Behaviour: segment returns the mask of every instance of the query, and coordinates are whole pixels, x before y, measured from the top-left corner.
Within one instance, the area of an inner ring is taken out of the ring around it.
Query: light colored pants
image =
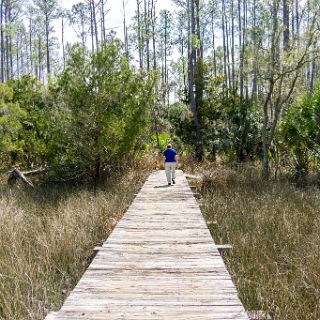
[[[165,165],[165,170],[166,176],[168,183],[171,183],[173,179],[177,178],[176,177],[175,172],[176,166],[176,162],[166,162]]]

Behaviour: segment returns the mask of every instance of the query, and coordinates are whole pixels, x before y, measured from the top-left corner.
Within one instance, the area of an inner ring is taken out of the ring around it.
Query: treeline
[[[83,48],[90,47],[92,53],[99,51],[106,42],[112,38],[112,33],[107,33],[108,27],[105,22],[107,11],[106,5],[107,1],[86,0],[73,5],[71,10],[66,10],[63,6],[61,1],[57,0],[0,0],[0,51],[1,55],[0,76],[1,82],[5,82],[11,79],[17,79],[24,75],[32,75],[38,77],[41,82],[46,82],[49,75],[54,73],[64,68],[68,57],[68,52],[70,45],[66,39],[75,38],[82,44]],[[71,27],[75,37],[66,37],[66,33],[69,32]]]
[[[0,68],[1,80],[3,83],[12,79],[18,79],[24,75],[33,75],[38,77],[43,82],[49,74],[58,68],[58,52],[59,44],[53,29],[53,21],[60,16],[63,17],[62,11],[56,0],[36,0],[32,1],[10,0],[0,0],[0,40],[1,64]]]
[[[201,1],[197,0],[183,1],[173,1],[177,6],[176,19],[177,23],[171,26],[177,30],[175,43],[180,49],[180,59],[175,63],[171,64],[179,89],[177,93],[180,99],[170,111],[174,125],[179,136],[185,141],[195,146],[195,155],[200,161],[208,152],[214,160],[216,153],[224,154],[230,160],[244,161],[249,158],[261,160],[263,177],[269,178],[271,164],[277,170],[282,166],[291,167],[297,180],[304,177],[310,168],[318,170],[319,158],[319,134],[320,130],[318,93],[319,88],[316,84],[319,79],[319,3],[315,1],[293,1],[279,0],[269,1],[247,0]]]
[[[312,0],[301,1],[275,0],[173,0],[174,12],[167,10],[158,11],[158,2],[154,0],[136,0],[135,16],[130,20],[127,13],[128,2],[123,0],[121,13],[123,22],[122,35],[122,57],[132,70],[136,70],[142,79],[153,79],[152,99],[144,102],[152,117],[150,125],[159,146],[159,135],[165,132],[175,133],[186,146],[191,146],[197,159],[201,160],[208,154],[213,160],[219,153],[243,162],[249,158],[261,160],[263,177],[269,178],[271,164],[277,168],[290,165],[295,171],[295,176],[303,176],[311,164],[317,169],[319,152],[317,139],[319,130],[317,98],[319,89],[316,84],[319,79],[319,2]],[[77,61],[70,44],[65,43],[65,29],[67,25],[73,28],[79,42],[78,49],[89,50],[94,57],[103,53],[106,44],[115,42],[115,32],[108,32],[106,21],[108,10],[106,1],[87,0],[73,5],[70,11],[62,10],[56,0],[34,0],[28,3],[17,1],[1,0],[1,68],[2,82],[10,86],[10,81],[18,81],[24,75],[35,77],[49,89],[61,80],[61,75],[70,69],[70,61]],[[58,57],[58,45],[52,26],[55,19],[61,21],[62,57]],[[67,93],[61,100],[68,110],[75,103]],[[92,70],[104,78],[109,78],[103,66]],[[91,104],[80,103],[78,112],[84,108],[92,108]],[[304,119],[304,125],[299,124],[299,119]],[[97,105],[104,102],[93,99]],[[115,105],[123,102],[114,99]],[[104,125],[97,131],[102,132]],[[121,88],[123,80],[118,83]]]
[[[60,168],[67,168],[73,172],[88,174],[98,180],[100,175],[108,166],[115,167],[120,165],[135,147],[139,137],[149,121],[148,107],[153,96],[153,79],[144,80],[139,73],[132,71],[119,41],[113,41],[101,48],[98,53],[93,54],[76,44],[70,51],[70,58],[66,63],[64,71],[57,74],[55,79],[51,81],[45,86],[32,76],[24,76],[17,80],[11,80],[4,84],[0,84],[0,151],[0,156],[3,164],[12,167],[18,164],[28,167],[47,166],[56,166]]]
[[[296,175],[300,177],[307,167],[306,162],[316,164],[319,160],[319,145],[316,139],[297,147],[298,140],[290,135],[298,136],[303,135],[305,140],[312,140],[319,136],[320,125],[318,120],[317,91],[315,84],[319,77],[318,69],[319,65],[319,3],[315,1],[296,1],[276,0],[272,1],[244,0],[204,1],[192,0],[190,1],[174,1],[178,6],[177,16],[179,23],[180,36],[178,43],[180,48],[180,70],[184,70],[180,79],[181,101],[186,100],[191,107],[192,114],[186,117],[187,113],[181,111],[181,106],[177,106],[178,111],[172,110],[176,118],[180,111],[180,122],[177,118],[174,126],[179,127],[180,135],[194,144],[197,158],[202,160],[204,153],[209,151],[214,157],[217,151],[229,155],[235,154],[237,160],[242,161],[249,156],[261,159],[263,177],[268,178],[270,174],[270,161],[274,164],[292,164],[296,169]],[[298,118],[308,123],[300,126]],[[309,120],[303,117],[304,113],[309,113]],[[291,115],[296,112],[296,116]]]

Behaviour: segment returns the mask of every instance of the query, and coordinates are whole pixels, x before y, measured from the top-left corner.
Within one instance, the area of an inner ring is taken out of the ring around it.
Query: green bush
[[[288,110],[281,124],[281,137],[285,146],[286,146],[289,151],[290,157],[295,169],[295,180],[303,180],[305,177],[311,164],[318,164],[320,157],[320,85],[318,85],[314,93],[305,95],[294,105]]]
[[[29,76],[0,85],[0,156],[8,166],[19,165],[25,167],[49,165],[67,166],[79,173],[87,173],[98,178],[103,170],[109,166],[119,165],[129,157],[141,146],[140,139],[150,122],[149,115],[149,108],[153,99],[153,78],[144,79],[140,73],[134,71],[129,65],[126,56],[123,52],[120,42],[115,40],[105,46],[95,54],[91,54],[78,45],[71,48],[65,70],[56,76],[47,86],[41,85],[39,81]]]
[[[115,164],[122,160],[133,150],[140,136],[148,123],[148,109],[152,95],[153,80],[145,81],[140,74],[132,72],[125,57],[122,53],[119,41],[114,41],[97,53],[91,56],[82,47],[74,46],[71,52],[71,58],[67,64],[65,71],[58,77],[58,81],[53,89],[56,93],[57,105],[67,110],[69,115],[68,138],[64,160],[86,170],[93,171],[98,175],[100,170],[107,165]]]

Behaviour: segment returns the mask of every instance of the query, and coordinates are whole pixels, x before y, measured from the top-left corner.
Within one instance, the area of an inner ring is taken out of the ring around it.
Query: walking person
[[[168,185],[175,184],[175,179],[176,177],[175,172],[177,161],[176,157],[177,155],[176,150],[172,148],[172,144],[168,144],[166,149],[163,154],[164,154],[165,160],[165,171],[168,184]]]

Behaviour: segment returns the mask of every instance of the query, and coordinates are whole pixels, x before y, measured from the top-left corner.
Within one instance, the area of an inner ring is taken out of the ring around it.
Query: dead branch
[[[47,167],[42,167],[44,168],[40,168],[30,171],[23,172],[23,173],[25,176],[37,174],[43,173],[47,172],[49,168]]]
[[[14,185],[18,179],[22,180],[24,183],[33,188],[34,187],[31,181],[30,181],[25,177],[25,173],[22,172],[17,169],[13,169],[10,173],[9,177],[8,178],[8,184],[10,185]]]

